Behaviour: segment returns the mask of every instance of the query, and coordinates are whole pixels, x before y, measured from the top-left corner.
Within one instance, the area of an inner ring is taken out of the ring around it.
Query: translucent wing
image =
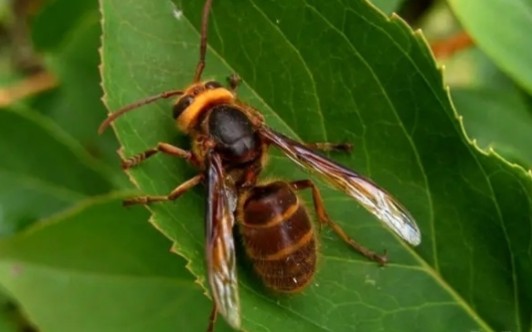
[[[208,189],[206,216],[206,253],[208,273],[208,277],[214,300],[218,311],[233,328],[238,329],[241,323],[240,310],[237,282],[235,249],[232,228],[234,224],[234,210],[236,197],[234,191],[225,184],[222,163],[219,156],[215,153],[210,153],[208,158],[207,191]]]
[[[392,196],[369,180],[365,178],[353,171],[344,167],[313,151],[301,144],[289,138],[266,127],[260,128],[260,134],[270,142],[280,148],[288,157],[301,166],[308,168],[315,171],[341,190],[355,199],[360,203],[369,211],[382,221],[396,233],[405,240],[413,245],[418,245],[421,241],[421,237],[420,232],[413,218],[406,209],[397,202]]]

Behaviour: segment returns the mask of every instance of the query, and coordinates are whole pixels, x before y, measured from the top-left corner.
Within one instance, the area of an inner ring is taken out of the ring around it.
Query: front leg
[[[240,85],[242,80],[238,74],[234,73],[227,77],[227,81],[231,90],[234,94],[236,94],[236,90],[239,85]]]
[[[145,161],[145,160],[159,152],[185,159],[188,162],[194,165],[197,165],[197,161],[194,155],[190,151],[182,149],[168,143],[163,142],[159,142],[155,147],[142,152],[128,158],[122,160],[122,169],[128,169],[138,165]]]

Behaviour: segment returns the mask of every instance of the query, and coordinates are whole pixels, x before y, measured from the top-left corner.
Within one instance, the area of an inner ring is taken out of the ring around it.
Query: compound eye
[[[222,85],[218,82],[214,81],[210,81],[206,83],[205,84],[205,88],[208,89],[213,89],[222,87]]]
[[[173,118],[176,119],[180,116],[187,107],[191,105],[194,100],[193,96],[187,95],[181,98],[178,102],[178,103],[173,106]]]

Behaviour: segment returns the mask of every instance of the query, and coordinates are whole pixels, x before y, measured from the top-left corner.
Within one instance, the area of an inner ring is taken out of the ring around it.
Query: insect
[[[124,201],[125,205],[148,204],[174,200],[200,183],[205,183],[207,200],[205,215],[206,239],[205,249],[209,283],[214,301],[208,330],[212,330],[217,313],[221,314],[232,327],[241,327],[241,319],[236,268],[235,243],[232,230],[236,223],[239,227],[245,249],[258,275],[267,287],[280,292],[297,292],[309,284],[316,270],[316,239],[310,218],[299,199],[298,191],[311,189],[314,207],[319,222],[330,227],[345,242],[363,255],[382,264],[387,263],[386,255],[380,255],[366,248],[348,236],[343,229],[329,218],[318,188],[311,180],[261,182],[260,177],[270,145],[276,147],[297,164],[318,174],[334,186],[356,200],[402,238],[414,246],[421,242],[420,232],[412,216],[392,196],[368,179],[316,152],[318,150],[348,150],[347,144],[318,143],[308,144],[295,141],[267,126],[261,113],[237,98],[236,92],[240,80],[236,75],[230,76],[228,88],[216,81],[202,81],[201,77],[205,66],[208,20],[212,0],[207,0],[203,9],[199,58],[192,83],[183,90],[172,90],[134,102],[109,115],[99,128],[100,133],[119,117],[132,110],[160,99],[177,97],[172,109],[179,130],[190,138],[191,146],[189,151],[165,142],[122,161],[122,167],[126,169],[137,166],[157,153],[161,153],[181,158],[199,170],[198,174],[179,185],[167,195],[134,197]]]

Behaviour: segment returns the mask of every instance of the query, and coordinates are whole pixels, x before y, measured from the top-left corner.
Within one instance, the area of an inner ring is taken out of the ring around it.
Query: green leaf
[[[532,45],[529,40],[532,27],[532,3],[528,0],[515,0],[511,1],[501,0],[486,1],[478,0],[461,1],[457,0],[450,0],[449,3],[466,30],[473,38],[478,46],[496,62],[498,66],[530,93],[532,93],[532,66],[530,66],[530,54],[532,54]]]
[[[119,195],[89,199],[69,211],[10,239],[0,242],[0,282],[10,293],[16,297],[32,321],[43,331],[168,331],[184,330],[196,331],[205,329],[208,323],[209,303],[184,267],[184,261],[168,251],[170,243],[146,222],[149,214],[141,209],[123,210]],[[195,312],[199,307],[205,314]]]
[[[5,332],[18,332],[23,331],[30,330],[32,326],[26,320],[21,314],[11,298],[6,295],[3,289],[0,293],[0,331]]]
[[[528,108],[522,95],[517,91],[510,91],[475,88],[459,88],[452,91],[453,100],[459,112],[464,118],[464,125],[469,137],[476,139],[480,147],[486,150],[492,148],[506,157],[528,167],[532,167],[532,151],[529,146],[532,141],[532,109]]]
[[[468,137],[475,140],[482,149],[486,150],[493,149],[506,159],[520,164],[529,169],[532,164],[532,152],[528,146],[532,139],[532,107],[527,104],[527,96],[525,92],[518,88],[513,81],[497,68],[493,61],[477,48],[465,50],[445,61],[445,80],[451,87],[453,103],[456,107],[457,113],[463,116],[463,123]]]
[[[36,17],[32,19],[31,26],[32,38],[36,47],[41,50],[51,50],[61,45],[65,40],[69,39],[72,32],[72,27],[76,25],[80,21],[84,20],[87,15],[91,15],[97,8],[97,4],[92,1],[81,1],[56,0],[45,2]]]
[[[388,19],[362,1],[334,2],[316,1],[297,1],[241,2],[237,7],[215,0],[209,34],[210,46],[204,78],[221,80],[236,71],[245,81],[238,91],[239,98],[262,112],[271,126],[293,137],[307,141],[353,142],[355,149],[353,155],[332,157],[371,178],[395,195],[415,215],[423,234],[422,245],[415,250],[396,238],[370,215],[343,194],[320,185],[329,214],[349,233],[374,250],[387,249],[392,262],[383,269],[352,252],[327,229],[320,233],[320,265],[314,281],[303,293],[288,297],[277,296],[261,287],[240,253],[239,276],[243,323],[245,330],[342,331],[352,330],[459,331],[530,330],[532,260],[527,246],[530,242],[532,182],[529,174],[493,155],[484,155],[468,143],[442,84],[442,78],[422,37],[414,33],[398,18]],[[102,73],[107,105],[111,110],[162,91],[185,87],[191,82],[197,59],[202,2],[184,2],[177,8],[167,1],[128,1],[102,0],[103,26]],[[176,243],[176,250],[189,261],[188,268],[205,284],[203,225],[204,190],[197,188],[173,203],[150,206],[156,226]],[[116,132],[127,156],[141,152],[164,140],[187,148],[187,139],[176,133],[169,102],[163,101],[128,114],[115,123]],[[180,160],[157,155],[130,172],[132,178],[146,194],[164,194],[197,172]],[[274,151],[263,178],[301,179],[309,176]]]
[[[61,127],[96,157],[103,157],[122,178],[117,178],[117,186],[122,188],[127,181],[120,170],[115,167],[119,162],[116,152],[117,148],[116,140],[109,134],[101,136],[95,134],[105,108],[100,99],[102,94],[98,69],[99,57],[98,50],[101,36],[100,17],[96,2],[74,2],[66,0],[57,0],[45,7],[34,22],[34,35],[36,43],[46,48],[46,60],[47,70],[53,72],[60,84],[51,92],[38,96],[32,103],[32,107],[49,116]],[[57,15],[68,16],[68,29],[65,28],[65,20],[58,20]]]
[[[73,140],[49,120],[34,112],[3,109],[0,113],[0,156],[0,184],[0,234],[5,235],[21,228],[26,225],[63,209],[88,196],[108,191],[111,187],[105,173],[95,161]]]
[[[369,2],[373,4],[385,13],[390,14],[398,10],[400,6],[404,1],[405,0],[371,0],[367,2]]]

